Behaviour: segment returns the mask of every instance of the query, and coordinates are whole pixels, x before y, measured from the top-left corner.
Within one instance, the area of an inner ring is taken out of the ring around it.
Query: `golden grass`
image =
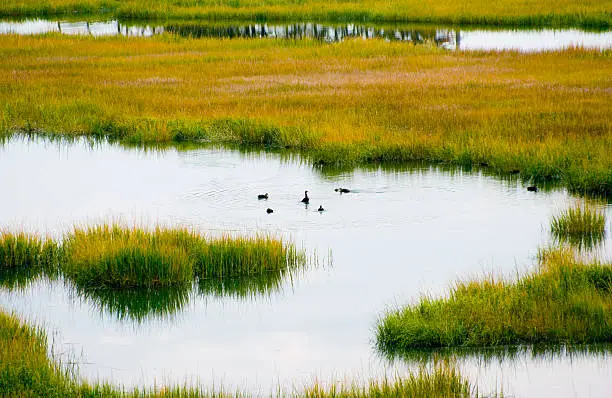
[[[612,194],[612,124],[609,110],[612,105],[612,53],[578,49],[532,54],[512,52],[449,52],[439,49],[373,40],[354,40],[332,45],[310,41],[184,39],[168,36],[146,39],[64,37],[55,35],[42,37],[0,36],[0,129],[6,133],[18,129],[73,135],[86,134],[110,137],[132,143],[159,143],[187,140],[271,146],[301,150],[316,164],[354,165],[367,162],[422,160],[463,165],[486,164],[493,173],[521,172],[522,179],[562,182],[573,191]]]
[[[552,25],[610,26],[612,5],[611,0],[506,0],[494,2],[482,0],[444,1],[424,0],[396,0],[392,1],[372,0],[172,0],[5,0],[0,7],[0,15],[10,16],[45,15],[91,15],[137,18],[193,18],[213,20],[229,19],[256,20],[302,20],[309,19],[339,21],[435,22],[525,26]]]

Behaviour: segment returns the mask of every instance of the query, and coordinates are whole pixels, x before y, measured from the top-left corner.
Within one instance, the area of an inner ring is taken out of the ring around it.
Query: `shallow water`
[[[323,261],[282,282],[266,294],[240,298],[194,292],[178,299],[172,310],[138,320],[119,316],[91,298],[84,298],[62,281],[37,280],[21,290],[0,289],[0,306],[48,329],[57,356],[78,362],[81,375],[89,379],[111,380],[126,386],[190,382],[234,388],[265,396],[278,387],[291,391],[318,379],[325,383],[366,379],[405,371],[406,363],[387,364],[373,349],[374,325],[387,308],[416,300],[421,293],[444,294],[453,281],[492,273],[509,277],[532,268],[537,250],[550,243],[549,218],[574,200],[563,190],[528,192],[519,182],[503,182],[478,172],[446,171],[433,167],[419,167],[402,170],[364,169],[327,175],[297,161],[266,153],[245,153],[217,149],[142,151],[106,144],[60,144],[14,139],[0,148],[0,226],[59,236],[73,225],[113,220],[151,225],[156,223],[193,226],[206,233],[247,233],[266,232],[291,239]],[[612,379],[612,360],[606,351],[597,354],[562,352],[542,357],[525,352],[499,361],[482,362],[479,356],[459,360],[462,369],[482,393],[502,389],[506,395],[539,397],[554,390],[556,396],[606,396]],[[599,255],[610,259],[610,230],[599,248]],[[307,188],[312,201],[308,208],[299,202]],[[339,186],[351,188],[353,192],[340,195],[333,191]],[[257,201],[257,193],[270,193],[268,201]],[[321,214],[315,210],[321,203],[327,210]],[[612,218],[612,207],[606,207],[608,219]],[[268,207],[275,209],[273,214],[265,214]]]
[[[329,25],[314,23],[298,23],[282,25],[264,24],[223,25],[219,24],[172,22],[157,25],[137,24],[128,24],[118,21],[90,22],[84,21],[72,22],[36,19],[21,21],[0,21],[0,34],[14,33],[21,34],[41,34],[54,32],[58,33],[100,36],[117,35],[136,37],[148,37],[166,32],[193,38],[209,37],[214,38],[258,38],[298,39],[311,38],[328,42],[338,42],[350,38],[381,38],[391,41],[400,41],[418,44],[432,43],[448,49],[465,50],[504,50],[535,51],[557,50],[573,46],[601,49],[612,48],[612,31],[590,32],[577,29],[532,29],[520,30],[512,29],[498,30],[453,28],[433,26],[429,27],[361,25],[357,24]]]

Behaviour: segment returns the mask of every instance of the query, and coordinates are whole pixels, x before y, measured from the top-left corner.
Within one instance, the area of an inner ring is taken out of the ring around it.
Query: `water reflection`
[[[552,362],[558,359],[585,357],[602,359],[608,359],[612,357],[612,343],[610,344],[585,344],[573,345],[569,344],[551,345],[524,345],[478,348],[446,348],[422,350],[412,350],[395,357],[384,357],[388,362],[400,361],[410,363],[428,364],[433,363],[441,359],[454,358],[461,362],[471,362],[479,367],[489,366],[496,362],[500,364],[510,362],[516,363],[529,361]]]
[[[121,321],[133,321],[140,323],[152,319],[168,319],[180,312],[188,304],[190,297],[190,289],[182,288],[140,289],[114,290],[116,289],[88,289],[77,287],[76,292],[78,297],[88,302],[101,313],[110,315]]]
[[[449,49],[464,50],[500,50],[539,51],[560,49],[572,46],[603,49],[612,47],[612,31],[590,32],[573,29],[556,30],[548,29],[534,30],[471,30],[440,26],[373,25],[353,24],[331,25],[305,22],[278,25],[257,23],[233,24],[174,22],[156,25],[144,23],[126,23],[115,20],[98,22],[81,21],[71,22],[36,19],[21,21],[0,21],[0,34],[43,34],[47,33],[76,34],[98,36],[119,35],[131,37],[148,37],[165,33],[169,33],[190,38],[219,38],[286,39],[299,40],[308,38],[331,43],[351,38],[371,39],[378,38],[390,41],[406,42],[419,45],[428,43]]]
[[[281,291],[287,279],[293,280],[293,273],[285,270],[274,270],[265,273],[235,278],[231,278],[217,279],[213,278],[201,279],[198,282],[198,291],[200,295],[213,297],[217,298],[228,297],[235,299],[255,299],[258,297],[267,296]]]

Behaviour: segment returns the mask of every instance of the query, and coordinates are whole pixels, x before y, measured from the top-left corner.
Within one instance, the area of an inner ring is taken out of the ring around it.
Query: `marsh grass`
[[[463,167],[484,166],[491,175],[516,175],[525,182],[562,184],[577,194],[612,195],[612,131],[608,109],[612,52],[574,48],[561,51],[532,54],[513,52],[449,52],[441,49],[379,40],[349,40],[331,45],[312,40],[245,40],[185,39],[167,34],[150,38],[39,36],[0,36],[0,117],[1,135],[23,134],[54,136],[82,136],[113,141],[132,146],[202,143],[290,152],[299,155],[317,167],[353,168],[360,165],[402,163],[418,161]]]
[[[608,310],[612,304],[612,266],[595,262],[586,264],[578,261],[572,251],[567,248],[541,251],[539,269],[513,282],[492,279],[457,283],[452,289],[448,298],[437,299],[424,297],[416,304],[390,312],[380,319],[377,326],[377,346],[380,352],[387,357],[402,356],[411,350],[436,347],[476,347],[518,344],[592,343],[612,341],[612,313]]]
[[[178,0],[5,0],[0,6],[0,15],[16,17],[33,16],[83,16],[116,17],[135,19],[165,19],[169,18],[206,20],[217,21],[222,20],[277,21],[281,20],[355,22],[410,22],[510,26],[564,26],[605,27],[610,26],[611,20],[607,2],[589,0],[582,2],[571,0],[527,0],[523,1],[503,0],[493,3],[482,0],[468,0],[460,2],[437,2],[433,0],[396,0],[392,1],[372,0],[363,0],[357,3],[340,0],[323,1],[319,0],[268,0],[264,2],[253,0]]]
[[[467,397],[478,396],[470,385],[470,383],[462,377],[454,365],[447,361],[439,361],[434,366],[433,370],[427,370],[422,366],[417,373],[411,373],[406,377],[397,377],[392,380],[385,378],[381,380],[372,380],[366,385],[357,384],[325,387],[317,384],[306,388],[303,396],[311,398],[342,397],[432,397]]]
[[[585,202],[586,203],[580,203],[563,211],[559,214],[553,217],[551,223],[551,232],[558,240],[569,243],[576,246],[590,248],[602,241],[605,235],[605,229],[606,219],[604,210]]]
[[[191,241],[192,235],[185,230],[170,230],[156,229],[153,233],[137,228],[122,228],[117,225],[99,225],[83,229],[77,228],[63,241],[67,259],[62,265],[62,272],[79,287],[88,288],[151,288],[188,285],[193,280],[193,264],[187,250],[187,241]]]
[[[51,276],[55,274],[62,254],[56,243],[50,239],[44,239],[36,235],[31,235],[21,232],[15,233],[4,231],[0,232],[0,285],[9,288],[24,287],[31,281],[45,274]]]
[[[69,382],[66,374],[61,370],[59,365],[50,360],[47,355],[47,347],[46,336],[42,330],[24,325],[16,316],[7,314],[0,310],[0,396],[39,396],[56,397],[65,396],[69,390]]]
[[[26,325],[15,316],[7,314],[0,310],[0,395],[12,396],[77,397],[225,397],[245,397],[249,395],[239,391],[229,392],[217,387],[207,388],[196,386],[179,386],[127,389],[107,383],[99,384],[91,384],[78,377],[78,369],[66,370],[59,364],[49,359],[47,355],[47,338],[42,330]],[[356,382],[350,387],[324,387],[317,383],[311,386],[306,386],[303,391],[296,391],[285,396],[330,397],[386,397],[390,396],[403,397],[422,397],[441,396],[470,397],[473,389],[452,364],[447,361],[438,363],[433,371],[428,371],[422,367],[418,373],[411,373],[404,377],[393,380],[372,381],[366,386],[359,386]]]
[[[283,270],[305,264],[305,255],[290,244],[267,236],[247,237],[229,237],[207,238],[193,231],[185,229],[174,229],[157,227],[151,231],[136,227],[128,228],[115,224],[105,224],[87,228],[75,228],[73,232],[67,236],[63,244],[66,260],[62,265],[62,272],[80,288],[133,288],[184,287],[190,285],[195,278],[227,278],[260,275],[267,272]]]

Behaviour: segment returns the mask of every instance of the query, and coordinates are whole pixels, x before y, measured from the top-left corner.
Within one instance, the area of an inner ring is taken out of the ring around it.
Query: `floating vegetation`
[[[593,247],[602,241],[605,236],[605,229],[606,219],[604,210],[596,207],[585,202],[569,208],[554,216],[551,222],[551,232],[559,241],[568,243],[579,248],[589,248]]]
[[[568,344],[606,342],[612,341],[612,313],[608,310],[612,304],[612,265],[595,262],[581,263],[570,249],[541,250],[539,269],[513,282],[490,279],[481,282],[477,281],[456,283],[448,298],[422,298],[419,303],[387,313],[377,324],[377,347],[384,356],[391,358],[404,355],[414,349],[463,346],[468,347],[497,346],[511,344],[564,343]]]

